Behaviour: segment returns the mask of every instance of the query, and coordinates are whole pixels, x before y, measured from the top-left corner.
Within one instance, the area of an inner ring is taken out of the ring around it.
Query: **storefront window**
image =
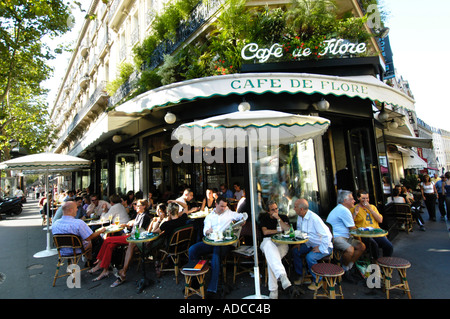
[[[90,170],[80,170],[82,171],[78,171],[74,174],[76,175],[75,180],[75,190],[78,189],[85,190],[90,185],[91,181],[90,174]]]
[[[294,202],[299,198],[304,198],[308,200],[310,209],[319,214],[318,187],[315,153],[314,152],[314,140],[310,139],[305,141],[278,147],[272,147],[267,149],[267,156],[259,158],[255,166],[255,172],[259,198],[258,202],[262,209],[266,210],[268,201],[273,200],[277,202],[280,212],[288,215],[291,222],[295,222],[297,218],[294,208]]]
[[[132,191],[136,192],[140,190],[139,181],[139,164],[137,156],[134,154],[120,154],[116,156],[116,166],[115,170],[116,178],[115,184],[116,186],[116,193],[120,195],[126,194],[128,191]]]
[[[109,188],[108,181],[108,163],[107,159],[102,159],[101,162],[100,182],[100,195],[103,199],[104,196],[108,196],[108,186]]]

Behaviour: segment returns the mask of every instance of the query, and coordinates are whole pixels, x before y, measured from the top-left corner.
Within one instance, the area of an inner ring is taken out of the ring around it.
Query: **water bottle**
[[[289,237],[291,238],[295,237],[294,229],[293,228],[292,224],[290,224]]]
[[[277,222],[277,229],[276,227],[277,233],[281,233],[282,231],[281,224],[280,223],[280,219],[278,219]]]
[[[135,234],[135,239],[139,239],[140,238],[140,234],[139,229],[137,226],[135,229],[135,233],[134,236]]]

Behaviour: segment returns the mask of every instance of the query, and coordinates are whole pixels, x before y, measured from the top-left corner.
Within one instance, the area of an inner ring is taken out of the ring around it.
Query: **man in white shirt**
[[[117,217],[119,219],[119,223],[120,225],[125,224],[127,224],[130,219],[128,214],[125,208],[122,204],[122,200],[120,196],[116,194],[114,194],[110,196],[110,203],[112,204],[110,208],[107,212],[104,212],[101,216],[104,220],[108,220],[110,216],[111,217],[111,221],[113,224],[116,220]]]
[[[193,198],[193,191],[188,188],[184,190],[183,195],[178,198],[174,200],[169,200],[168,203],[175,203],[179,205],[179,213],[180,213],[185,209],[188,215],[189,213],[195,212],[199,210],[199,207],[194,207],[190,209],[189,210],[188,204]]]
[[[92,196],[91,194],[91,203],[88,207],[86,211],[88,217],[91,217],[91,213],[96,215],[96,217],[100,217],[103,213],[107,213],[108,211],[111,207],[110,203],[107,202],[99,199],[97,194],[93,194]]]
[[[200,241],[193,245],[189,249],[189,260],[199,260],[201,257],[212,253],[211,268],[211,275],[210,282],[207,289],[208,297],[214,297],[217,291],[220,273],[221,261],[224,256],[232,249],[236,247],[231,245],[225,246],[212,246]],[[204,223],[203,234],[206,236],[214,232],[223,232],[229,226],[232,221],[238,221],[243,219],[243,215],[232,211],[228,208],[226,198],[219,196],[216,201],[216,207],[211,213],[206,216]]]
[[[303,264],[301,256],[306,255],[306,260],[309,272],[311,272],[311,267],[321,259],[331,254],[333,249],[332,240],[332,235],[328,227],[317,214],[309,210],[309,203],[304,199],[297,199],[294,204],[294,210],[298,216],[297,221],[297,229],[308,235],[308,241],[304,244],[296,246],[292,249],[293,260],[296,273],[301,277],[303,273]],[[313,273],[314,282],[308,288],[311,290],[316,290],[320,285],[316,287],[315,280],[315,276]]]

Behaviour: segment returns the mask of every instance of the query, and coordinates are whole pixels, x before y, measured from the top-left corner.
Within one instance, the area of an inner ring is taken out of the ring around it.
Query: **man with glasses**
[[[337,200],[338,205],[331,211],[326,220],[332,227],[333,231],[333,243],[334,249],[338,249],[343,251],[342,258],[342,268],[345,270],[344,279],[353,282],[350,270],[352,269],[353,265],[363,253],[366,247],[362,242],[350,236],[349,230],[356,228],[352,214],[350,210],[354,207],[355,201],[351,191],[345,190],[339,190]]]
[[[111,204],[103,200],[100,200],[97,194],[92,194],[91,197],[91,203],[88,207],[86,211],[86,213],[88,217],[93,217],[90,215],[95,214],[96,217],[100,217],[102,214],[107,212],[111,208]]]
[[[282,231],[286,231],[290,229],[289,220],[287,216],[278,213],[278,207],[276,201],[270,201],[268,204],[269,213],[262,213],[259,219],[262,232],[264,237],[260,246],[261,251],[263,252],[266,259],[268,270],[268,277],[269,299],[278,299],[278,280],[280,280],[283,289],[285,290],[292,286],[292,285],[287,275],[286,270],[282,262],[282,258],[288,253],[289,248],[287,244],[283,244],[275,243],[271,240],[271,236],[278,233],[281,230],[276,226],[280,225]]]

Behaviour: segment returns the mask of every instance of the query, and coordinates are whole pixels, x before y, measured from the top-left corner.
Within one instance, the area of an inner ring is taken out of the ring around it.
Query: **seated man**
[[[222,258],[234,247],[233,245],[223,246],[215,246],[209,245],[201,241],[193,245],[189,249],[189,261],[200,259],[208,254],[212,253],[211,268],[211,275],[210,282],[207,289],[208,297],[214,297],[217,292]],[[232,211],[227,207],[227,199],[221,196],[219,196],[216,201],[216,207],[211,213],[206,216],[204,223],[203,234],[206,236],[214,232],[224,232],[231,222],[243,219],[243,215]]]
[[[188,215],[189,214],[195,212],[199,210],[199,207],[195,207],[189,208],[188,204],[193,198],[194,197],[192,189],[186,188],[182,194],[183,195],[174,200],[168,200],[168,203],[175,203],[179,205],[179,212],[181,215],[181,213],[184,209]]]
[[[111,208],[111,204],[103,200],[99,199],[99,196],[96,194],[92,194],[90,198],[91,200],[91,204],[87,207],[86,211],[86,215],[89,217],[94,217],[90,215],[94,214],[97,218],[99,217],[104,213],[105,213]]]
[[[63,216],[52,224],[52,232],[54,235],[67,234],[73,234],[79,236],[83,241],[85,249],[92,248],[92,251],[98,251],[98,247],[100,247],[102,243],[102,239],[100,236],[105,230],[104,228],[99,231],[95,232],[92,231],[83,220],[77,219],[75,218],[77,213],[77,204],[73,201],[67,201],[62,206],[62,210]],[[73,251],[69,248],[62,248],[61,254],[71,255]],[[88,256],[89,259],[97,257],[95,256]]]
[[[369,194],[364,190],[359,190],[357,193],[358,204],[354,207],[351,210],[357,228],[362,227],[367,227],[380,228],[378,224],[383,222],[383,216],[378,212],[377,208],[369,203]],[[393,252],[393,246],[391,242],[385,237],[378,237],[374,238],[361,238],[362,242],[367,246],[369,245],[372,256],[371,257],[375,260],[377,260],[379,256],[378,248],[382,248],[383,256],[392,256]]]
[[[278,233],[280,229],[277,230],[278,223],[281,227],[281,231],[286,231],[290,229],[289,220],[287,216],[278,214],[278,207],[276,202],[270,201],[268,205],[269,212],[261,214],[259,219],[263,237],[264,237],[260,246],[261,251],[264,253],[266,259],[268,270],[268,277],[269,299],[278,299],[278,285],[277,281],[280,280],[283,289],[291,288],[291,283],[287,275],[285,267],[282,263],[282,259],[288,252],[289,248],[287,244],[283,244],[275,243],[271,240],[271,236]]]
[[[338,249],[343,251],[342,260],[342,267],[345,271],[344,278],[352,282],[352,279],[350,271],[357,259],[361,256],[365,249],[365,245],[360,241],[350,236],[349,231],[356,228],[354,222],[350,209],[354,207],[355,201],[351,192],[346,190],[342,190],[338,192],[337,203],[339,204],[331,211],[326,220],[332,227],[333,231],[333,243],[334,249]]]
[[[306,259],[308,271],[311,272],[311,267],[321,259],[331,254],[333,249],[332,240],[332,235],[328,227],[317,214],[309,210],[309,203],[304,199],[297,199],[294,205],[294,210],[298,216],[296,229],[308,234],[308,241],[304,244],[299,245],[293,248],[292,250],[295,272],[301,276],[303,272],[303,264],[301,256],[306,254]],[[320,284],[317,286],[315,282],[315,274],[312,274],[314,281],[308,288],[311,290],[315,290],[319,288]]]

